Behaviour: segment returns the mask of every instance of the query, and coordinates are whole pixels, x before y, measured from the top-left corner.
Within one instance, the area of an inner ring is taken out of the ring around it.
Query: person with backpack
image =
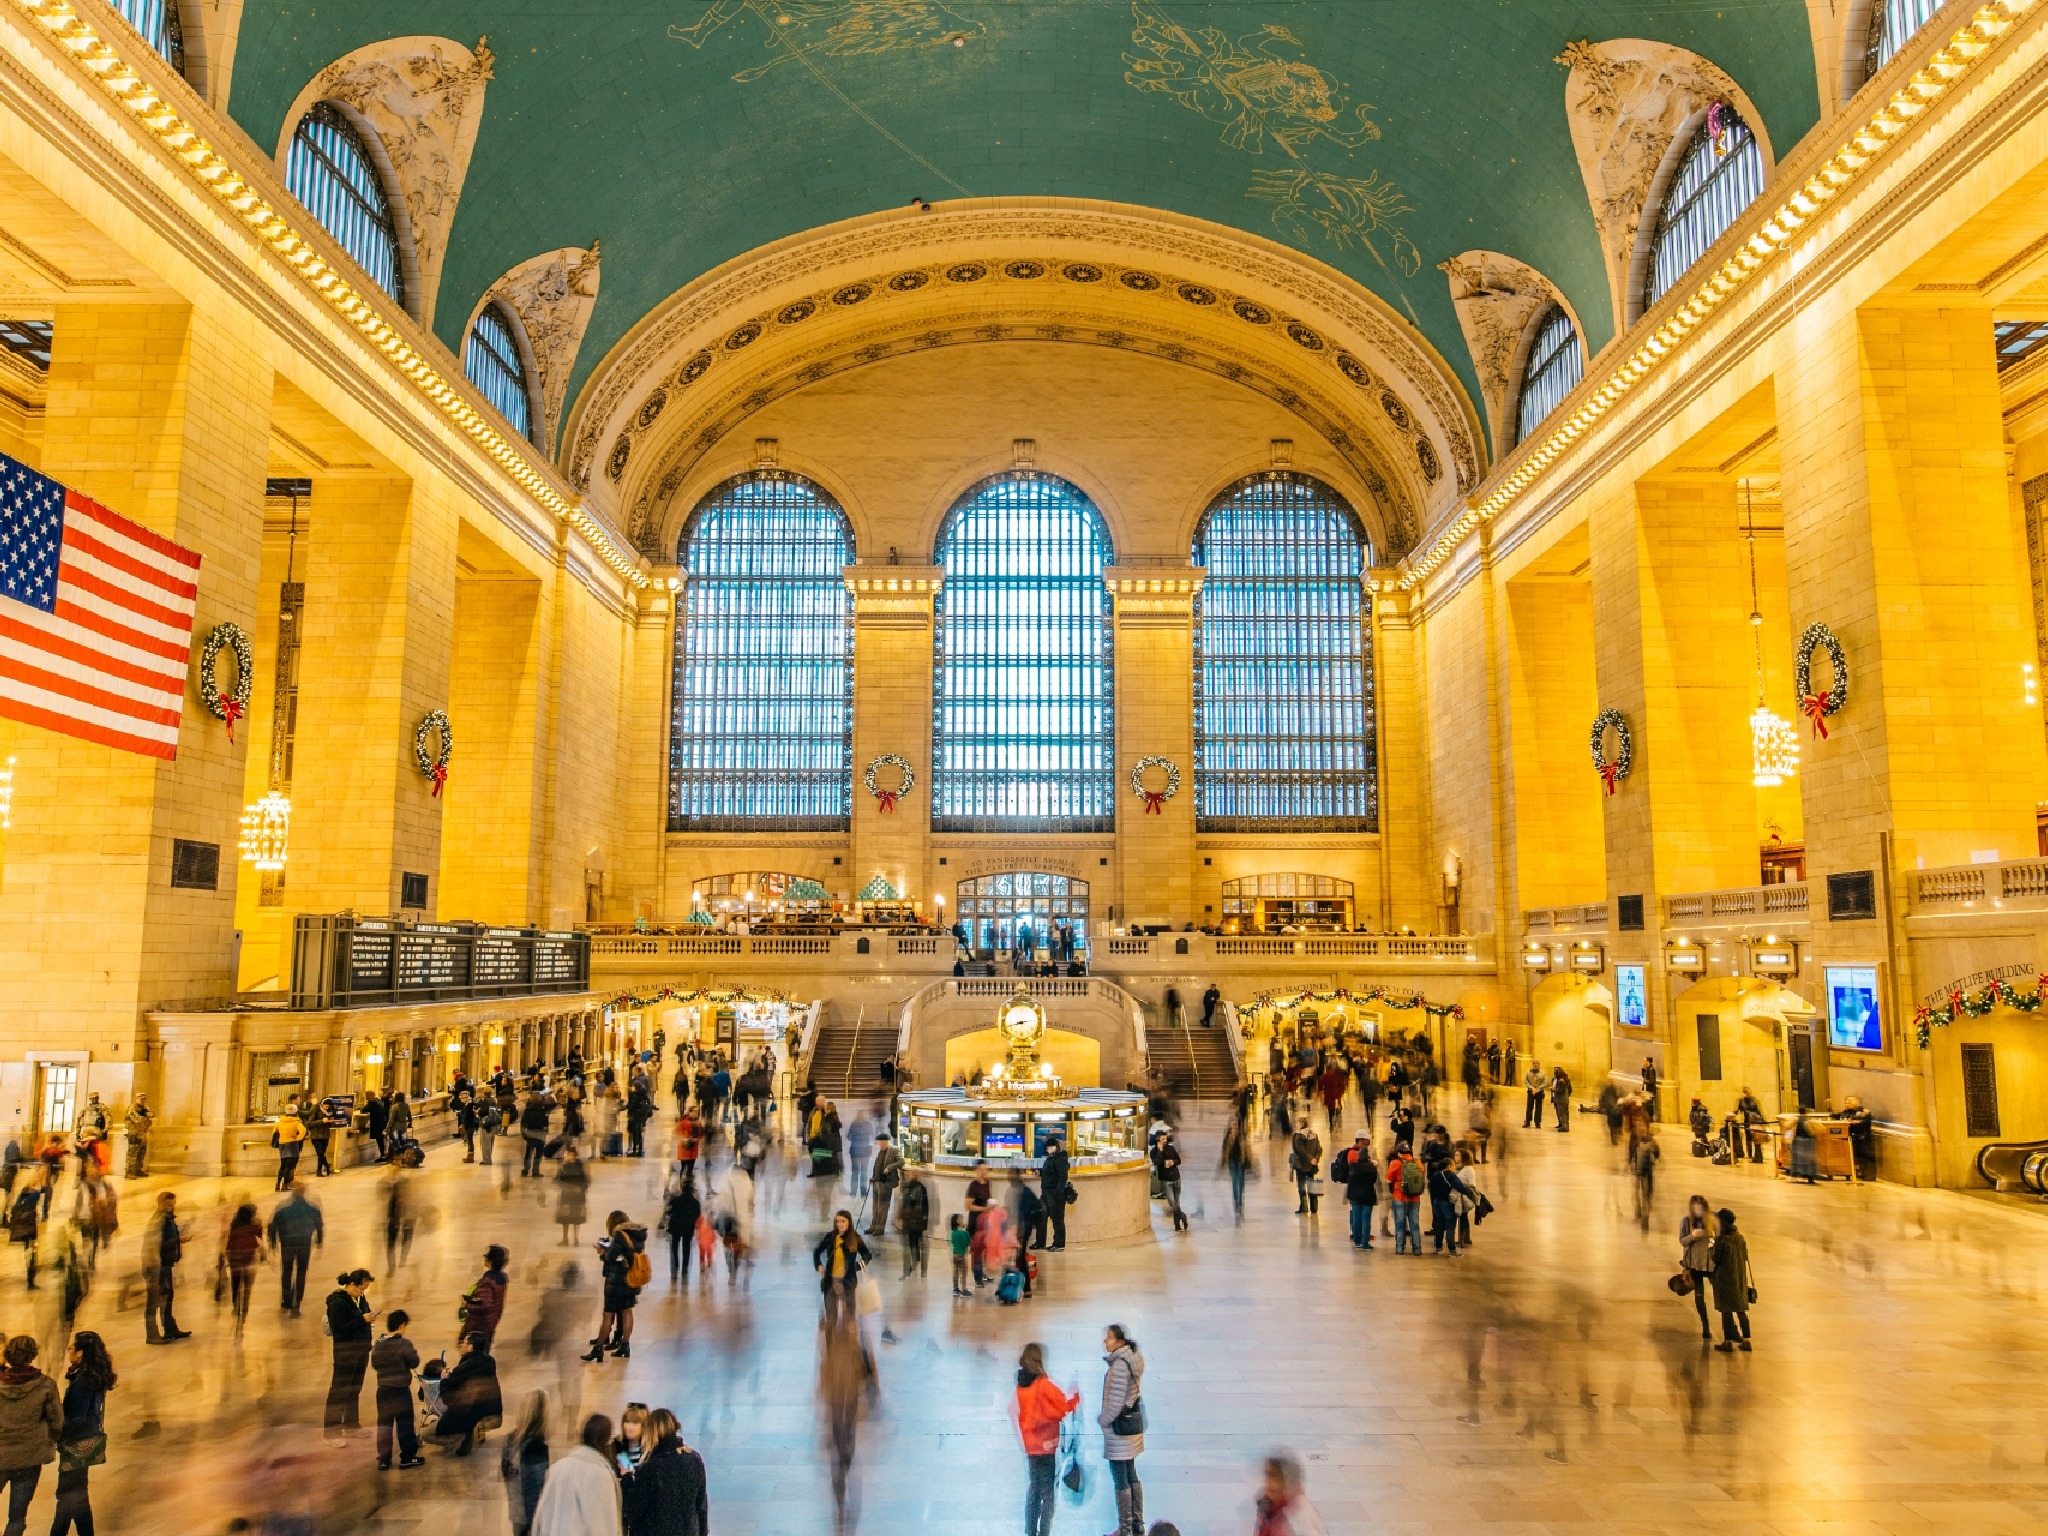
[[[851,1213],[843,1209],[835,1212],[831,1228],[813,1247],[814,1268],[819,1276],[827,1328],[840,1323],[851,1323],[857,1318],[856,1293],[862,1269],[871,1261],[871,1254],[860,1234],[855,1230]]]
[[[1136,1474],[1137,1459],[1143,1453],[1146,1422],[1140,1387],[1145,1363],[1137,1345],[1121,1324],[1110,1324],[1104,1332],[1105,1372],[1097,1423],[1104,1435],[1104,1456],[1109,1465],[1118,1513],[1118,1529],[1110,1536],[1144,1536],[1142,1485]]]
[[[1387,1177],[1392,1209],[1396,1255],[1400,1254],[1411,1245],[1414,1254],[1421,1254],[1420,1206],[1427,1189],[1425,1165],[1406,1143],[1397,1143],[1387,1166]]]
[[[1028,1482],[1025,1506],[1025,1536],[1050,1536],[1054,1509],[1057,1463],[1063,1420],[1081,1406],[1080,1394],[1065,1392],[1050,1381],[1045,1365],[1043,1345],[1033,1341],[1022,1348],[1017,1371],[1015,1405],[1016,1421],[1027,1459]]]
[[[926,1236],[930,1222],[930,1192],[915,1168],[905,1165],[899,1203],[899,1218],[905,1246],[902,1278],[908,1278],[914,1270],[921,1276],[927,1274]]]
[[[582,1359],[593,1363],[602,1362],[607,1352],[621,1359],[630,1358],[633,1312],[640,1289],[651,1281],[651,1263],[646,1252],[646,1228],[633,1223],[625,1211],[613,1210],[606,1218],[607,1239],[595,1245],[600,1258],[603,1287],[603,1313],[599,1335],[591,1340],[591,1349]]]
[[[485,1094],[476,1106],[477,1132],[479,1148],[479,1162],[485,1166],[493,1165],[493,1151],[495,1142],[504,1131],[504,1119],[496,1098]]]
[[[1350,1221],[1350,1238],[1355,1248],[1372,1250],[1372,1219],[1378,1196],[1377,1191],[1379,1171],[1370,1149],[1367,1131],[1361,1130],[1355,1134],[1353,1146],[1339,1155],[1332,1167],[1332,1181],[1343,1184]]]
[[[37,1289],[44,1182],[50,1177],[46,1170],[38,1167],[18,1183],[8,1210],[7,1223],[9,1242],[23,1247],[27,1289]]]
[[[1297,1214],[1319,1214],[1321,1162],[1323,1143],[1305,1117],[1300,1127],[1294,1132],[1291,1143],[1290,1164],[1298,1190]]]

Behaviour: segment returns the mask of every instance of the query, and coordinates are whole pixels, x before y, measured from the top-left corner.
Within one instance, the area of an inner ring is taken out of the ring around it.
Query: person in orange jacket
[[[1025,1536],[1050,1536],[1054,1506],[1055,1480],[1062,1421],[1080,1406],[1080,1394],[1064,1392],[1050,1381],[1045,1368],[1043,1346],[1033,1341],[1022,1349],[1017,1376],[1016,1403],[1017,1422],[1030,1470],[1025,1509]]]

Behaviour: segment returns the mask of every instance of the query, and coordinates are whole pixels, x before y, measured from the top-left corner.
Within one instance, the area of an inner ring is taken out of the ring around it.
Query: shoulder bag
[[[1145,1432],[1147,1426],[1141,1397],[1133,1396],[1118,1412],[1111,1421],[1109,1428],[1112,1433],[1124,1437],[1136,1436]]]

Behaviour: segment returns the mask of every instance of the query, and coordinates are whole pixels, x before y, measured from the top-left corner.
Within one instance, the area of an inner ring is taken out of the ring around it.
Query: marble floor
[[[1460,1259],[1353,1252],[1338,1209],[1300,1219],[1271,1147],[1238,1224],[1214,1165],[1220,1122],[1192,1113],[1187,1128],[1191,1231],[1048,1257],[1041,1294],[1020,1308],[951,1300],[945,1263],[909,1284],[884,1260],[892,1343],[880,1347],[880,1392],[861,1425],[846,1529],[1012,1533],[1020,1527],[1023,1465],[1007,1415],[1017,1348],[1043,1341],[1056,1379],[1097,1392],[1101,1325],[1120,1320],[1143,1345],[1151,1431],[1141,1467],[1148,1519],[1172,1519],[1187,1536],[1249,1532],[1257,1459],[1274,1446],[1294,1449],[1331,1532],[1797,1532],[2038,1531],[2048,1519],[2042,1381],[2048,1215],[1889,1186],[1788,1185],[1759,1168],[1718,1169],[1683,1156],[1683,1138],[1667,1133],[1663,1186],[1647,1233],[1604,1133],[1512,1132],[1483,1179],[1499,1210]],[[380,1475],[367,1437],[337,1448],[319,1430],[329,1354],[316,1303],[337,1270],[362,1263],[378,1275],[372,1303],[409,1309],[423,1354],[454,1344],[456,1304],[489,1241],[512,1247],[514,1284],[498,1351],[509,1403],[536,1384],[563,1395],[567,1412],[616,1411],[629,1399],[672,1408],[709,1465],[712,1529],[721,1536],[808,1536],[836,1526],[816,1391],[816,1291],[807,1256],[822,1192],[786,1175],[761,1180],[761,1261],[746,1292],[715,1282],[671,1290],[662,1265],[640,1306],[631,1362],[586,1365],[526,1348],[541,1297],[564,1263],[549,1185],[509,1183],[440,1146],[414,1181],[425,1214],[409,1257],[387,1269],[376,1171],[318,1181],[329,1230],[302,1320],[281,1316],[267,1268],[245,1339],[209,1295],[214,1234],[240,1183],[178,1180],[194,1227],[181,1320],[192,1341],[144,1349],[134,1251],[153,1180],[127,1195],[123,1230],[79,1319],[107,1336],[123,1380],[109,1402],[110,1462],[93,1476],[102,1532],[502,1533],[508,1526],[495,1453]],[[1685,1192],[1739,1212],[1757,1271],[1754,1355],[1704,1350],[1691,1305],[1666,1291]],[[655,1215],[658,1163],[599,1165],[589,1207]],[[0,1271],[0,1324],[58,1340],[52,1288],[27,1293],[13,1251]],[[1056,1527],[1093,1536],[1113,1524],[1106,1481],[1093,1478],[1084,1505],[1062,1500]],[[29,1524],[42,1531],[52,1503],[47,1476]]]

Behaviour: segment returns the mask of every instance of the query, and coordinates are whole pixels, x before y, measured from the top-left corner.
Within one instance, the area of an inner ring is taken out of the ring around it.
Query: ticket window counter
[[[1146,1116],[1135,1095],[1118,1094],[1134,1103],[1047,1109],[1027,1105],[948,1107],[905,1104],[898,1128],[899,1148],[907,1162],[920,1166],[970,1166],[977,1161],[1017,1165],[1041,1163],[1055,1137],[1063,1141],[1074,1164],[1081,1167],[1116,1162],[1142,1161],[1146,1155]]]

